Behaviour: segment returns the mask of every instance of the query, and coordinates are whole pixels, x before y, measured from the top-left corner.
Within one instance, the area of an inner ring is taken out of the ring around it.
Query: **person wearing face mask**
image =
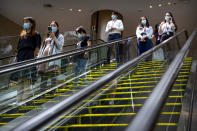
[[[150,26],[147,18],[145,17],[141,17],[140,20],[140,22],[138,26],[136,31],[137,39],[138,39],[137,42],[137,54],[138,56],[150,49],[152,48],[152,43],[151,39],[153,34],[153,30],[151,26]]]
[[[36,24],[35,20],[31,17],[25,17],[23,20],[23,29],[20,34],[20,36],[18,42],[17,49],[16,62],[20,62],[32,59],[34,59],[34,55],[36,51],[37,48],[40,48],[41,42],[41,37],[39,33],[35,30],[36,28]],[[24,101],[22,100],[26,99],[28,93],[30,89],[29,87],[31,83],[33,85],[36,80],[36,67],[33,67],[25,70],[24,70],[11,74],[10,78],[11,82],[16,82],[20,85],[15,85],[18,86],[17,90],[18,94],[17,98],[17,102]]]
[[[23,21],[23,28],[24,28],[21,33],[20,36],[18,43],[17,52],[17,62],[25,61],[26,60],[33,59],[34,57],[34,53],[37,47],[40,48],[41,43],[41,39],[40,35],[36,30],[35,32],[36,24],[35,20],[31,17],[25,17]]]
[[[174,34],[177,30],[177,26],[173,16],[171,12],[167,12],[165,16],[165,20],[162,22],[161,23],[159,29],[159,34],[161,37],[160,43],[161,42],[162,42],[170,37],[174,35]]]
[[[121,19],[120,21],[118,18],[118,14],[115,12],[113,12],[111,16],[111,18],[112,20],[108,22],[106,28],[105,32],[108,33],[108,41],[115,40],[121,38],[121,33],[124,29],[123,23]],[[116,62],[119,63],[120,61],[120,47],[119,43],[116,43],[115,48],[116,46]],[[112,48],[111,46],[108,47],[107,56],[107,63],[110,63],[111,52]]]
[[[82,53],[78,55],[75,56],[75,65],[74,69],[76,78],[74,81],[75,82],[75,86],[77,85],[78,81],[78,77],[81,73],[82,74],[86,72],[86,70],[88,59],[88,52],[83,52],[85,53]],[[91,40],[89,36],[87,36],[85,29],[81,26],[79,26],[76,30],[77,38],[78,36],[79,42],[77,44],[77,49],[85,48],[86,47],[91,46]],[[84,80],[85,76],[85,75],[83,75],[82,77]]]
[[[64,43],[64,37],[59,31],[59,25],[56,21],[52,21],[50,25],[48,27],[48,31],[43,40],[40,50],[38,54],[38,58],[41,57],[58,54],[59,53],[61,53]],[[50,61],[52,62],[42,64],[38,66],[38,72],[41,76],[41,82],[42,82],[41,86],[40,86],[43,91],[44,88],[42,87],[46,87],[47,83],[48,77],[44,76],[50,74],[52,74],[53,75],[49,77],[52,78],[52,82],[51,87],[54,86],[55,86],[56,83],[55,83],[58,70],[61,68],[61,60],[56,60],[54,61]]]

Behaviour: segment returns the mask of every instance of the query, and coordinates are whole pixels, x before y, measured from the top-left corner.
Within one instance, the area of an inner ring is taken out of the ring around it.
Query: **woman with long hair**
[[[33,59],[34,57],[34,53],[36,49],[36,47],[40,47],[41,43],[41,39],[40,35],[36,30],[35,32],[36,24],[35,20],[31,17],[25,17],[23,21],[23,28],[25,28],[21,31],[20,36],[18,43],[17,52],[17,62],[25,61],[26,60]]]
[[[136,31],[137,39],[138,39],[137,42],[137,54],[138,56],[145,52],[146,51],[152,48],[152,43],[151,38],[153,34],[153,30],[151,26],[150,27],[149,22],[147,18],[145,17],[141,17],[140,20],[140,22],[138,26]]]
[[[165,16],[165,20],[162,22],[161,22],[159,30],[159,34],[161,37],[160,43],[161,42],[162,42],[167,39],[174,35],[174,34],[177,30],[178,28],[175,21],[173,16],[171,12],[167,12]]]
[[[39,33],[35,30],[36,28],[36,24],[35,20],[31,17],[25,17],[23,20],[23,30],[21,31],[18,43],[17,49],[16,62],[19,62],[31,59],[34,59],[34,55],[36,50],[36,48],[40,48],[41,42],[41,38]],[[30,84],[33,84],[36,80],[36,67],[32,67],[32,68],[27,69],[11,74],[11,75],[10,79],[16,81],[20,85],[16,85],[20,88],[17,88],[18,95],[17,98],[17,102],[20,102],[24,100],[28,97],[29,97],[30,88]]]
[[[64,37],[61,33],[60,35],[59,26],[58,22],[54,21],[52,21],[48,27],[48,31],[44,38],[39,52],[38,57],[42,57],[57,54],[62,52],[62,50],[64,43]],[[42,64],[38,66],[38,73],[41,74],[41,90],[46,90],[47,83],[48,77],[45,75],[52,74],[50,77],[52,81],[51,87],[52,85],[53,87],[56,83],[57,69],[58,71],[61,67],[61,60],[56,60],[51,62]]]

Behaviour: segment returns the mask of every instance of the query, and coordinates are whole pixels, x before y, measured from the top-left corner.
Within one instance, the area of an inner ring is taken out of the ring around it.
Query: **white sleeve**
[[[55,43],[57,49],[61,50],[64,44],[64,37],[61,33],[59,36],[55,41],[56,45]]]
[[[108,33],[110,29],[110,22],[108,22],[106,28],[105,32]]]
[[[122,20],[119,20],[119,21],[118,25],[117,30],[122,31],[124,30],[124,28]]]
[[[153,29],[150,25],[149,30],[148,34],[147,32],[147,37],[150,38],[151,38],[151,37],[153,34]]]
[[[141,38],[142,38],[142,36],[139,30],[139,27],[137,27],[136,31],[136,35],[138,39]]]
[[[163,30],[164,22],[161,22],[159,29],[160,30],[159,35],[162,35],[164,31]]]

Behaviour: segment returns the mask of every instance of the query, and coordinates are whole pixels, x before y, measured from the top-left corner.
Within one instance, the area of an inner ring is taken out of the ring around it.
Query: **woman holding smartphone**
[[[38,57],[42,57],[52,55],[59,53],[61,53],[64,43],[64,37],[63,35],[59,33],[59,25],[56,21],[52,21],[49,27],[48,28],[48,32],[44,38],[42,43],[41,48],[39,52]],[[61,65],[61,60],[57,60],[39,65],[38,70],[38,71],[41,75],[41,86],[40,84],[41,90],[42,90],[46,88],[47,84],[48,77],[44,76],[48,74],[51,75],[51,74],[53,75],[49,77],[52,79],[52,83],[51,86],[53,86],[57,83],[55,82],[56,80],[57,70],[60,69]]]
[[[165,16],[165,20],[160,24],[159,30],[159,34],[161,37],[160,42],[162,42],[167,39],[174,35],[174,34],[177,30],[177,26],[175,22],[174,18],[171,12],[167,12]]]

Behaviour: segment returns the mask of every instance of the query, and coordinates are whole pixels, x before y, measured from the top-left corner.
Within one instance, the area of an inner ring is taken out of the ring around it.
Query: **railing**
[[[131,36],[129,37],[117,40],[112,41],[110,42],[106,42],[98,45],[94,45],[90,47],[84,48],[73,50],[66,52],[61,53],[49,56],[33,59],[21,62],[19,62],[3,66],[0,67],[0,75],[2,74],[9,73],[15,71],[20,71],[20,70],[35,66],[36,66],[43,63],[48,62],[54,61],[60,59],[77,54],[79,54],[87,51],[91,51],[95,49],[108,46],[121,42],[128,40],[130,40],[136,38],[136,36]]]
[[[195,29],[195,30],[189,38],[182,49],[181,50],[177,55],[171,64],[168,70],[166,71],[161,80],[155,88],[150,96],[143,106],[137,114],[135,118],[132,122],[127,129],[127,131],[148,131],[152,129],[154,127],[156,119],[157,119],[160,112],[168,95],[168,91],[169,92],[171,88],[173,83],[177,76],[179,71],[180,71],[180,68],[185,56],[188,52],[191,46],[192,41],[196,35],[197,31],[197,29]]]
[[[186,32],[187,31],[183,30],[167,40],[163,42],[159,45],[144,53],[141,56],[137,57],[123,65],[118,68],[117,70],[113,71],[100,79],[94,83],[87,87],[81,90],[75,94],[69,97],[61,102],[46,110],[42,112],[42,113],[31,118],[22,124],[18,126],[14,129],[14,131],[18,131],[35,130],[40,128],[51,120],[52,120],[58,116],[58,114],[60,114],[70,109],[76,104],[80,102],[91,94],[95,91],[99,89],[119,76],[119,75],[124,73],[128,71],[132,66],[136,65],[136,64],[149,56],[155,51],[160,48],[161,48],[167,44],[172,40],[176,38],[181,34]],[[99,46],[104,46],[109,45],[114,43],[112,42],[111,42]],[[87,51],[91,49],[86,48],[88,49],[83,49],[83,51]],[[60,56],[59,56],[60,58],[62,57]],[[94,48],[96,47],[91,47]]]
[[[9,55],[11,56],[1,57],[0,56],[0,61],[3,60],[8,59],[10,59],[17,56],[15,55]],[[99,42],[103,43],[106,41],[99,39],[97,40],[95,40],[92,42],[94,46],[95,45],[97,44],[97,41],[101,41]],[[76,44],[70,44],[68,45],[64,45],[63,48],[69,47],[73,47],[71,46],[76,47]],[[3,65],[5,66],[0,66],[0,68],[6,66],[8,65]],[[66,50],[65,52],[67,52]],[[99,44],[100,44],[101,43],[99,43]]]

